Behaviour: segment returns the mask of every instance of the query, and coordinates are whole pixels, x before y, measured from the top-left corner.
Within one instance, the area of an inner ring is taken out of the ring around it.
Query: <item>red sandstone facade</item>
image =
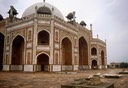
[[[58,9],[48,3],[42,2],[43,3],[38,3],[29,7],[23,14],[22,18],[18,18],[12,22],[9,22],[9,18],[8,17],[1,21],[0,22],[0,70],[7,71],[16,71],[14,70],[30,72],[43,71],[47,71],[51,72],[58,71],[76,71],[82,68],[85,69],[106,69],[107,67],[106,45],[106,42],[103,41],[98,38],[93,38],[92,33],[92,28],[88,29],[85,27],[75,22],[75,24],[71,24],[65,21],[62,14],[61,13]],[[49,14],[37,11],[40,9],[43,11],[43,9],[44,5],[50,11]]]

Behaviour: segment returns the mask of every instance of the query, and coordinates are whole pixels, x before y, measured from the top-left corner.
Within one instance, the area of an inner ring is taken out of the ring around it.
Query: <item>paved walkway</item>
[[[118,69],[120,70],[110,69],[112,70],[88,70],[80,72],[76,74],[75,73],[73,74],[67,74],[47,73],[40,72],[34,73],[30,73],[14,72],[0,72],[0,88],[61,88],[61,84],[66,84],[68,82],[72,81],[76,78],[81,78],[96,74],[97,73],[102,73],[100,74],[109,73],[116,73],[122,70]],[[124,75],[124,77],[117,79],[109,79],[103,78],[102,81],[107,82],[113,82],[115,84],[115,88],[127,88],[128,86],[128,74]]]

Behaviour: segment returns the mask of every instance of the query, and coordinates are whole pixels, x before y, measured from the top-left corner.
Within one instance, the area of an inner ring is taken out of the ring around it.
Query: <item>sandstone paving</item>
[[[60,74],[56,73],[40,72],[32,73],[16,72],[0,72],[0,88],[61,88],[61,85],[64,84],[68,83],[72,81],[74,81],[74,79],[88,77],[92,75],[94,75],[98,73],[104,74],[107,73],[116,73],[120,71],[122,69],[110,69],[106,70],[90,70],[80,71],[76,73],[78,74]],[[123,77],[119,78],[120,79],[108,78],[101,78],[101,81],[109,83],[114,83],[115,87],[116,88],[127,88],[128,86],[128,74],[124,74]]]

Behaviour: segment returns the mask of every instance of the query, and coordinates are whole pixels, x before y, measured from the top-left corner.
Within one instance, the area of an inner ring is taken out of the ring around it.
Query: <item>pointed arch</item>
[[[45,30],[43,30],[39,32],[38,35],[38,45],[49,45],[50,40],[50,36],[49,33]]]
[[[102,49],[101,54],[101,61],[102,65],[105,65],[105,61],[104,58],[105,60],[104,55],[104,51]]]
[[[79,65],[88,65],[88,46],[87,42],[83,36],[79,38]]]
[[[4,46],[4,40],[5,36],[1,33],[0,34],[0,70],[3,70],[3,58]]]
[[[22,36],[18,35],[14,38],[14,39],[12,43],[12,55],[11,59],[12,57],[11,61],[12,65],[22,65],[23,64],[24,52],[24,38]]]
[[[37,71],[49,71],[49,56],[47,54],[43,53],[41,55],[40,53],[37,57]]]
[[[94,46],[91,50],[91,55],[97,55],[97,50]]]
[[[69,38],[68,37],[64,37],[66,38],[63,38],[61,42],[62,46],[62,64],[65,65],[72,65],[72,44]]]

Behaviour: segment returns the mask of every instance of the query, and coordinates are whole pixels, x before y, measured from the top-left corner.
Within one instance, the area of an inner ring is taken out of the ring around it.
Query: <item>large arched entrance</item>
[[[62,42],[62,64],[65,65],[72,65],[72,45],[70,39],[69,41],[69,37],[68,39],[67,37],[63,39]]]
[[[22,37],[18,35],[13,41],[12,46],[12,58],[11,62],[12,66],[11,65],[11,70],[18,70],[22,71],[23,70],[23,66],[21,65],[23,65],[24,51],[24,41],[23,37]]]
[[[82,66],[82,69],[84,65],[88,65],[88,46],[86,41],[84,37],[80,37],[82,38],[79,38],[79,63],[80,69]]]
[[[0,35],[0,71],[3,70],[3,57],[4,45],[4,36],[1,32]]]
[[[104,51],[102,49],[101,54],[101,59],[102,65],[105,65],[104,60]]]
[[[49,71],[49,57],[45,54],[40,54],[37,58],[37,71]]]
[[[92,69],[97,69],[97,62],[98,61],[94,60],[92,62]]]
[[[44,31],[39,32],[38,35],[38,45],[49,45],[49,33],[48,32],[43,30]]]

